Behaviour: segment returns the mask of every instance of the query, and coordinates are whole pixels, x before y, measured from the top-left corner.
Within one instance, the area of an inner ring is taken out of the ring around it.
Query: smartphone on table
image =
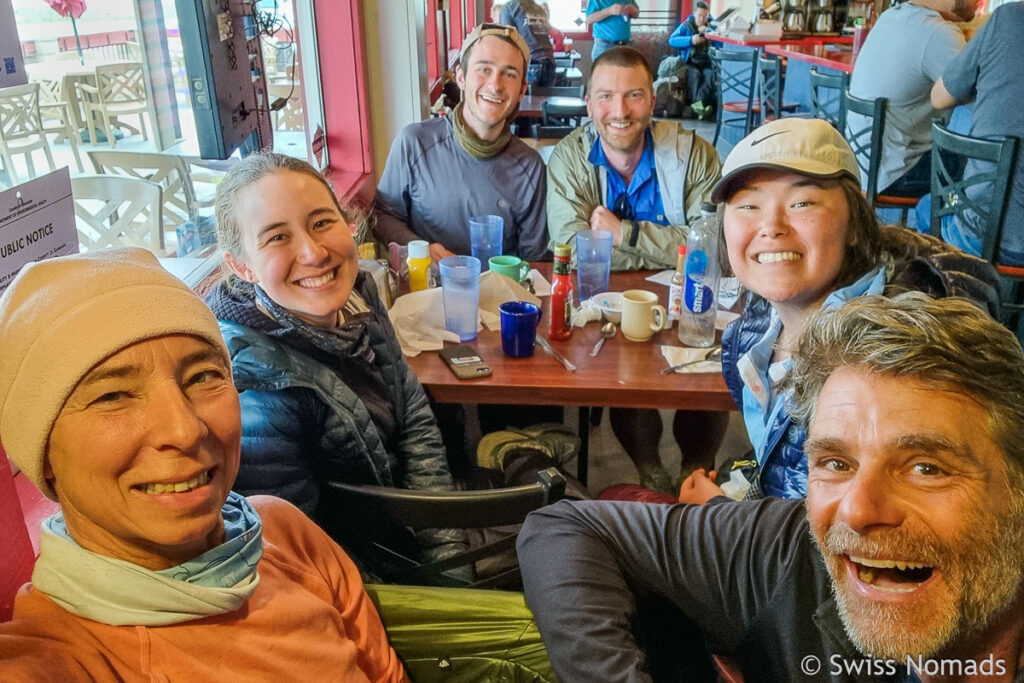
[[[444,348],[439,352],[442,359],[458,379],[473,379],[491,376],[491,368],[485,363],[476,350],[464,343],[456,346]]]

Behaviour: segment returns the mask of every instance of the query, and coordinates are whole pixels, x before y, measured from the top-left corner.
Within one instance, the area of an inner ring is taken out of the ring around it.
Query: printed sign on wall
[[[5,290],[20,269],[28,263],[44,259],[78,252],[78,241],[69,171],[67,166],[4,191],[0,192],[0,295]]]

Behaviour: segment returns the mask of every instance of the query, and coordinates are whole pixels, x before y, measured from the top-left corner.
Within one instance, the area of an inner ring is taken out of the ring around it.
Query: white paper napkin
[[[707,348],[696,348],[661,345],[661,352],[668,365],[672,366],[687,362],[699,360],[705,357],[711,349]],[[695,363],[674,371],[679,374],[688,373],[721,373],[722,369],[720,359],[715,359]]]
[[[445,330],[443,299],[441,287],[406,294],[396,299],[388,313],[404,354],[410,357],[415,356],[422,352],[442,349],[444,341],[459,342],[457,334]],[[500,329],[499,305],[507,301],[519,300],[541,305],[541,301],[512,279],[491,271],[481,274],[479,319],[489,330],[496,331]],[[478,331],[482,328],[478,322]]]
[[[441,350],[444,341],[459,342],[459,336],[446,330],[441,288],[433,288],[405,294],[397,299],[389,310],[388,314],[403,352],[407,357],[417,356],[421,351]]]

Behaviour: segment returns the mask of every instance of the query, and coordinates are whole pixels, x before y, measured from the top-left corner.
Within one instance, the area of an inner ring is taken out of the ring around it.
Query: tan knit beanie
[[[11,459],[47,497],[56,500],[56,494],[43,478],[44,463],[50,431],[65,402],[82,377],[105,358],[138,341],[169,334],[188,334],[202,338],[229,357],[214,314],[190,288],[163,268],[150,252],[136,248],[121,248],[50,259],[25,266],[0,298],[0,440]]]

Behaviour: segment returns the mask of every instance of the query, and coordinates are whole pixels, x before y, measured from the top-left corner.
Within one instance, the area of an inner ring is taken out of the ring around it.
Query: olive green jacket
[[[612,270],[675,268],[677,246],[686,242],[688,222],[700,217],[700,204],[709,200],[712,189],[721,176],[721,163],[713,146],[675,121],[655,121],[651,124],[657,178],[662,201],[670,226],[646,221],[625,221],[622,244],[613,249]],[[598,205],[607,205],[607,169],[589,163],[589,153],[598,134],[591,122],[570,133],[556,145],[547,166],[547,219],[551,248],[558,243],[571,244],[575,261],[575,240],[571,239],[575,232],[589,228],[590,215]]]

